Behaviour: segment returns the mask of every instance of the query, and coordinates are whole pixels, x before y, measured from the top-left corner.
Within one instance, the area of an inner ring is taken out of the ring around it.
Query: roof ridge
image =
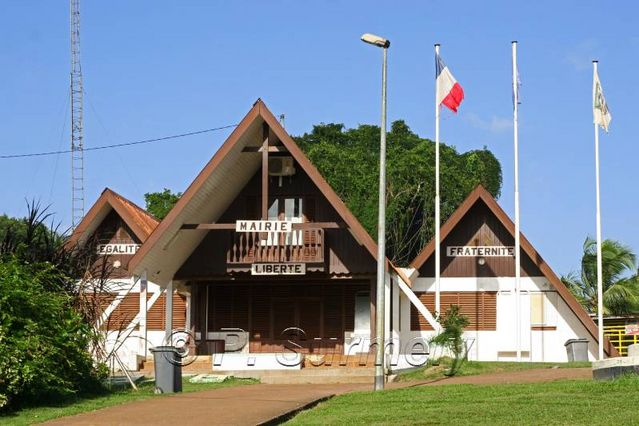
[[[118,193],[111,189],[107,187],[106,190],[108,190],[114,195],[119,198],[124,202],[128,203],[139,211],[150,218],[159,223],[160,220],[151,213],[148,211],[144,209],[134,202]]]

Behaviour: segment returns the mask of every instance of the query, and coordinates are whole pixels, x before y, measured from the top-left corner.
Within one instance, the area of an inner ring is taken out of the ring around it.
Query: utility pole
[[[72,227],[74,230],[84,216],[84,167],[83,122],[83,83],[80,59],[80,0],[70,0],[70,19],[71,63],[70,81],[71,111],[71,178],[72,200]]]

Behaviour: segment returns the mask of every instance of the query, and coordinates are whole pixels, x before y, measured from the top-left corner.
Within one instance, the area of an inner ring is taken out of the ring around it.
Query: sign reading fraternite
[[[99,244],[97,248],[97,254],[102,255],[134,255],[140,247],[140,244]]]
[[[305,263],[255,263],[257,264],[252,264],[251,273],[253,275],[305,275],[306,271]]]
[[[292,228],[292,222],[288,221],[264,220],[236,220],[236,232],[285,232],[283,233],[291,232]]]
[[[448,246],[445,254],[449,257],[511,257],[515,255],[514,247],[510,246]]]

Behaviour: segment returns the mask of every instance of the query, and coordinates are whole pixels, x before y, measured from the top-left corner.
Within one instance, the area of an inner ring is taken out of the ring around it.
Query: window
[[[556,326],[557,314],[556,308],[555,308],[557,293],[553,292],[539,292],[530,294],[531,318],[531,327],[552,327]]]
[[[303,223],[303,217],[302,211],[303,203],[303,199],[300,197],[296,198],[284,198],[284,219],[293,223]],[[303,245],[303,230],[298,230],[286,234],[285,239],[285,245]]]
[[[355,299],[355,309],[354,332],[360,334],[370,334],[370,314],[371,316],[370,307],[370,296],[368,292],[361,292],[356,294]]]
[[[458,305],[460,308],[460,313],[468,317],[470,323],[464,330],[491,331],[496,330],[496,322],[497,310],[496,306],[497,292],[441,292],[441,309],[443,315],[448,310],[450,305]],[[425,331],[434,329],[411,303],[411,331]],[[425,306],[431,313],[435,312],[435,292],[415,293]]]
[[[303,198],[299,197],[283,197],[273,199],[268,209],[268,220],[277,221],[277,220],[288,221],[294,223],[303,223],[304,219],[303,212]],[[297,246],[303,244],[303,230],[296,230],[284,234],[283,240],[280,238],[279,233],[269,232],[267,238],[261,241],[261,246],[276,246],[280,244]]]

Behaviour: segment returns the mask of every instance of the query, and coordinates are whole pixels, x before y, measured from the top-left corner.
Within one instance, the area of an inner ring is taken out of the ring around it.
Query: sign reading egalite
[[[292,231],[292,222],[288,221],[264,220],[236,220],[236,232],[281,232],[286,233]]]
[[[252,264],[251,273],[253,275],[306,275],[306,268],[304,263],[255,263],[257,264]]]
[[[140,247],[140,244],[117,244],[113,243],[111,244],[99,244],[97,248],[97,254],[102,255],[134,255]]]

